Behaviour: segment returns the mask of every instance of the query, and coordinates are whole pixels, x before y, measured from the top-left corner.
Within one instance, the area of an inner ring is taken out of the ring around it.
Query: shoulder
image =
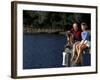
[[[83,33],[82,31],[81,33]]]
[[[90,35],[90,31],[88,29],[85,33],[88,35]]]
[[[91,31],[89,30],[87,30],[88,34],[91,34]]]

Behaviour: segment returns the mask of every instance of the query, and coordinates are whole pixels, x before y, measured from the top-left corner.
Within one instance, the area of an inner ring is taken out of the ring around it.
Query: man
[[[73,26],[71,30],[66,33],[67,39],[67,44],[65,45],[65,49],[66,48],[72,45],[76,42],[81,40],[81,32],[78,27],[78,23],[74,22],[76,23],[73,23],[72,27]]]
[[[74,66],[72,63],[71,64],[69,60],[71,59],[72,54],[69,54],[69,53],[73,53],[75,49],[74,48],[76,44],[78,44],[80,40],[81,41],[81,31],[79,30],[79,28],[78,28],[78,23],[75,22],[75,23],[72,24],[72,29],[70,31],[67,31],[66,36],[67,36],[67,44],[64,47],[65,48],[65,51],[63,52],[63,61],[62,64],[63,66]],[[66,58],[67,57],[67,58]],[[66,59],[65,58],[66,58]]]

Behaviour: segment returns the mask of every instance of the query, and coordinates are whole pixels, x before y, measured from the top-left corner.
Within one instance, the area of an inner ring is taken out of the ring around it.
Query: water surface
[[[23,69],[27,69],[42,68],[51,68],[58,67],[62,67],[62,54],[66,40],[66,39],[65,35],[51,34],[24,34],[23,37]]]

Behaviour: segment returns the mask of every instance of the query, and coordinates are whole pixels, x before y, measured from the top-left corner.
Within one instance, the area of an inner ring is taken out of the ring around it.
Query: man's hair
[[[73,24],[77,24],[78,26],[78,23],[77,22],[73,22]]]
[[[72,25],[74,24],[78,24],[77,25],[78,28],[79,26],[78,22],[73,22]]]

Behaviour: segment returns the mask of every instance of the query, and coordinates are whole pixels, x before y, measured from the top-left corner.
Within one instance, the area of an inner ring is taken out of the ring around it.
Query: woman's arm
[[[81,40],[80,45],[84,44],[85,40]]]

